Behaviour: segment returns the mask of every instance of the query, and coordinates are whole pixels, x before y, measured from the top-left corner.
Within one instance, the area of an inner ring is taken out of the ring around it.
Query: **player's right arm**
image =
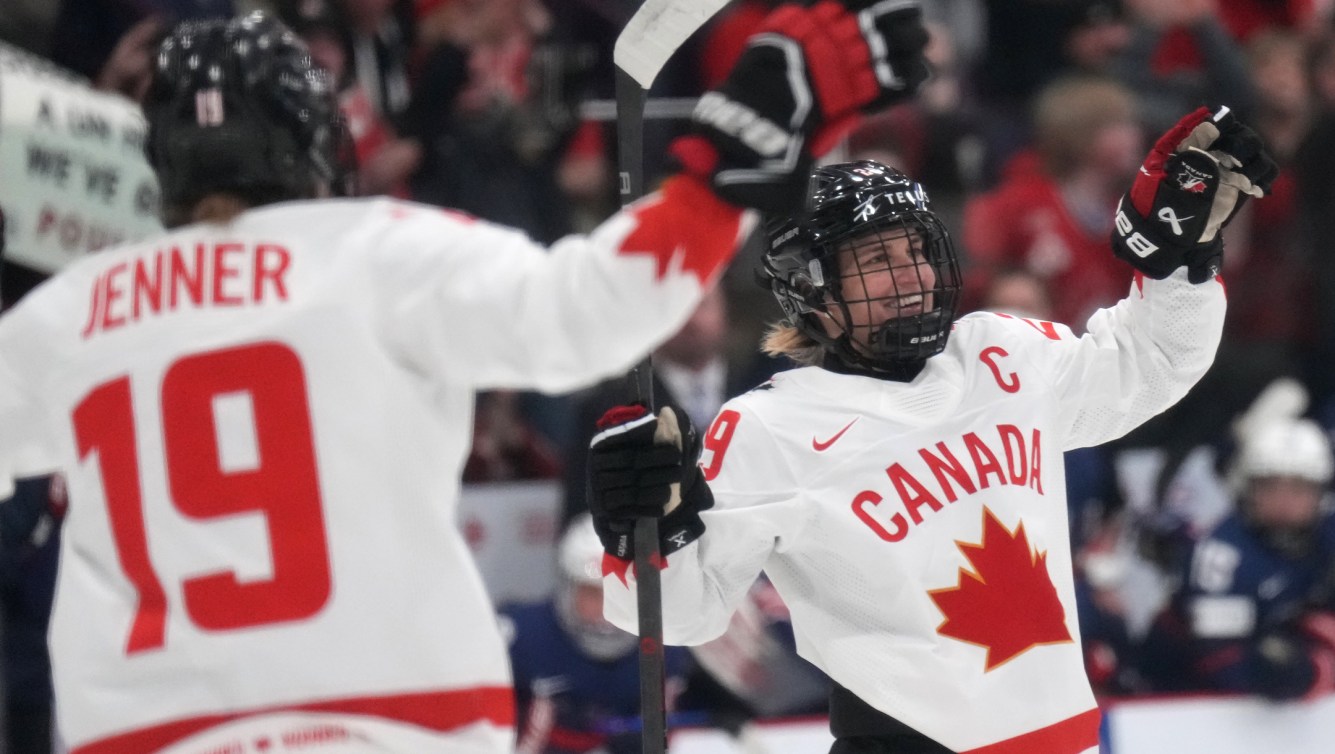
[[[375,262],[386,336],[401,354],[428,373],[480,388],[534,388],[551,392],[569,391],[624,370],[681,326],[708,287],[713,285],[753,223],[753,214],[721,201],[698,179],[679,175],[654,194],[614,216],[588,236],[571,236],[546,249],[519,232],[479,220],[415,205],[387,204]]]
[[[703,437],[703,450],[696,464],[688,418],[684,419],[685,453],[675,452],[654,441],[659,422],[677,422],[676,414],[657,416],[608,413],[620,421],[604,424],[591,449],[590,508],[608,556],[604,560],[604,612],[610,621],[628,631],[637,631],[636,582],[631,563],[633,556],[632,522],[639,515],[660,515],[660,546],[667,564],[661,571],[665,643],[695,645],[719,637],[771,555],[798,536],[805,519],[793,472],[765,426],[742,398],[726,403]],[[680,479],[680,501],[668,488]]]

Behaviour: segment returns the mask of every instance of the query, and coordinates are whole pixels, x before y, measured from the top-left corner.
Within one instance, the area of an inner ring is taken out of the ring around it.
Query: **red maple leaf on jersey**
[[[936,629],[939,634],[987,648],[986,672],[1036,646],[1072,641],[1064,610],[1047,570],[1046,554],[1032,551],[1022,521],[1012,534],[985,506],[982,539],[980,544],[956,542],[974,570],[960,569],[957,587],[930,591],[929,595],[946,618]]]
[[[641,201],[632,210],[639,224],[623,241],[618,251],[622,254],[646,254],[655,258],[657,279],[661,280],[670,270],[680,269],[681,274],[694,274],[702,286],[709,282],[722,265],[730,259],[740,230],[741,210],[721,201],[699,180],[684,176],[678,176],[667,180],[658,196]]]

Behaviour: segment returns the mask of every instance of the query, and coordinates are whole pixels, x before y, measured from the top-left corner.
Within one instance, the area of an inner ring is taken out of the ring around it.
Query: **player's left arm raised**
[[[1221,232],[1248,198],[1266,194],[1278,171],[1258,135],[1225,108],[1199,109],[1184,117],[1155,143],[1128,193],[1119,202],[1111,241],[1114,253],[1138,271],[1128,297],[1112,307],[1094,313],[1077,348],[1064,349],[1055,378],[1068,424],[1067,448],[1091,445],[1119,437],[1180,400],[1212,364],[1221,335],[1225,311],[1225,290],[1219,275],[1224,246]]]

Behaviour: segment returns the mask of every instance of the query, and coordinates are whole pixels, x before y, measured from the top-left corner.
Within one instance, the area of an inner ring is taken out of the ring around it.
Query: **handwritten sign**
[[[101,248],[159,233],[157,181],[143,153],[147,127],[138,105],[120,96],[94,91],[85,81],[17,48],[0,43],[0,206],[6,214],[6,259],[44,273],[55,273],[76,258]]]

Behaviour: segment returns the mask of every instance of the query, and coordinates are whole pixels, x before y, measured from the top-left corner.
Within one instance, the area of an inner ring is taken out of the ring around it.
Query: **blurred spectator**
[[[101,67],[93,84],[97,89],[119,93],[136,102],[142,102],[151,83],[157,48],[168,28],[164,23],[162,16],[149,16],[134,24],[116,43],[106,61]]]
[[[1256,112],[1251,121],[1265,139],[1269,151],[1282,166],[1291,161],[1301,140],[1307,131],[1314,108],[1313,88],[1309,84],[1307,43],[1300,35],[1290,31],[1271,29],[1256,34],[1247,42],[1245,50],[1251,82],[1257,94]]]
[[[1254,33],[1269,28],[1279,28],[1295,30],[1305,34],[1314,33],[1323,21],[1329,22],[1330,5],[1322,0],[1216,0],[1219,16],[1234,38],[1244,41],[1249,41]]]
[[[1088,513],[1081,522],[1093,532],[1084,536],[1075,555],[1075,578],[1076,606],[1086,669],[1095,695],[1121,695],[1145,690],[1145,683],[1138,670],[1139,659],[1138,648],[1132,638],[1128,620],[1129,608],[1125,585],[1129,556],[1118,547],[1122,536],[1122,517],[1109,517],[1107,509],[1094,513],[1088,499],[1078,501],[1073,494],[1068,500],[1073,513]],[[1068,453],[1066,466],[1069,472],[1084,464],[1108,460],[1107,454],[1099,454],[1095,448]],[[1111,474],[1102,480],[1112,482]],[[1072,494],[1079,489],[1078,485],[1071,488]]]
[[[414,197],[429,203],[453,207],[486,219],[525,229],[536,240],[549,243],[571,232],[570,208],[557,182],[559,165],[579,125],[578,104],[595,58],[593,51],[567,41],[570,30],[538,0],[454,0],[434,12],[451,17],[451,36],[429,50],[413,109],[411,130],[426,146],[425,161],[413,184]],[[463,84],[447,76],[443,83],[425,74],[454,68],[463,62]]]
[[[1077,71],[1092,74],[1109,73],[1131,42],[1131,27],[1120,4],[1116,2],[1094,2],[1081,5],[1081,10],[1069,22],[1063,42],[1063,52],[1071,67]]]
[[[1143,149],[1132,93],[1111,79],[1081,76],[1060,80],[1045,88],[1034,106],[1035,149],[1014,159],[1004,182],[991,192],[973,198],[966,207],[963,240],[972,265],[966,280],[966,301],[975,309],[994,272],[1003,267],[1023,267],[1044,280],[1052,296],[1053,318],[1081,332],[1090,313],[1123,297],[1131,279],[1130,269],[1111,254],[1109,239],[1114,208],[1139,163]]]
[[[1314,40],[1309,51],[1308,68],[1314,100],[1313,123],[1298,150],[1293,165],[1305,257],[1310,261],[1314,299],[1310,308],[1300,314],[1313,342],[1305,367],[1306,380],[1314,393],[1314,402],[1327,424],[1335,424],[1335,358],[1335,255],[1330,254],[1330,246],[1335,236],[1335,30],[1328,31]]]
[[[557,583],[554,599],[539,604],[503,606],[500,610],[503,632],[510,634],[510,651],[518,710],[518,754],[636,754],[640,752],[638,638],[609,624],[602,616],[602,547],[587,514],[571,521],[558,546]],[[664,647],[665,699],[671,711],[692,661],[686,647]]]
[[[414,13],[413,0],[343,0],[350,36],[350,74],[366,92],[375,111],[393,123],[405,112],[410,101],[408,66],[414,42]]]
[[[561,462],[559,452],[549,441],[530,426],[520,411],[519,394],[512,391],[497,390],[479,394],[475,411],[472,447],[463,472],[463,483],[473,483],[555,478],[561,476]]]
[[[1025,268],[1003,268],[993,274],[982,300],[981,309],[1039,320],[1053,320],[1051,296],[1045,281],[1035,273]]]
[[[1259,97],[1253,123],[1282,170],[1269,195],[1245,207],[1246,214],[1233,225],[1222,273],[1229,282],[1230,305],[1218,367],[1227,371],[1220,378],[1251,386],[1253,394],[1276,377],[1298,373],[1300,352],[1308,347],[1310,323],[1304,313],[1312,310],[1311,262],[1303,247],[1293,158],[1310,127],[1312,104],[1305,69],[1305,44],[1291,32],[1269,31],[1254,35],[1248,47],[1252,75]],[[1229,407],[1234,412],[1242,410],[1243,404]],[[1209,389],[1212,383],[1208,380],[1201,389]]]
[[[1219,0],[1124,0],[1133,25],[1131,42],[1111,71],[1136,93],[1143,122],[1152,133],[1170,127],[1180,113],[1202,105],[1226,104],[1250,121],[1253,116],[1256,96],[1241,47],[1221,21]]]
[[[377,109],[365,87],[351,72],[352,30],[344,10],[345,0],[273,0],[275,11],[282,20],[307,43],[314,61],[331,74],[339,86],[339,102],[353,146],[357,164],[355,193],[362,195],[386,194],[402,198],[409,197],[408,180],[421,163],[423,149],[416,139],[399,137],[388,119]]]
[[[1244,437],[1230,476],[1237,496],[1237,510],[1194,547],[1189,561],[1180,565],[1181,587],[1146,639],[1145,670],[1161,690],[1211,690],[1259,694],[1272,699],[1309,697],[1335,690],[1335,679],[1329,671],[1335,664],[1335,516],[1324,503],[1333,472],[1329,439],[1320,427],[1308,420],[1277,418]]]
[[[233,0],[58,0],[59,11],[50,36],[47,55],[52,61],[93,81],[103,78],[103,70],[109,63],[125,70],[107,73],[109,78],[119,80],[128,74],[132,78],[140,64],[134,60],[138,55],[138,50],[116,49],[135,26],[152,17],[160,24],[156,37],[146,41],[150,53],[165,31],[180,21],[213,18],[229,18],[236,14],[237,2]]]
[[[1079,72],[1088,72],[1094,55],[1118,38],[1119,0],[998,0],[987,4],[986,21],[987,45],[970,77],[982,116],[979,121],[984,130],[986,149],[983,177],[987,186],[1004,177],[1004,169],[1014,155],[1032,140],[1029,114],[1034,99],[1041,90],[1055,80]]]
[[[989,106],[1005,112],[1023,109],[1036,93],[1053,80],[1070,73],[1067,40],[1071,31],[1083,25],[1097,24],[1116,17],[1119,12],[1118,0],[1072,0],[1058,3],[1047,0],[995,0],[987,4],[987,47],[977,72],[977,81],[980,93]]]
[[[658,406],[671,406],[686,413],[701,431],[712,423],[716,413],[726,400],[754,387],[772,374],[776,364],[752,350],[747,360],[739,363],[730,362],[725,351],[731,324],[727,299],[722,287],[716,287],[708,293],[681,329],[654,353],[652,359],[654,400]],[[586,492],[587,447],[596,430],[597,419],[608,409],[627,401],[629,388],[625,377],[607,381],[577,396],[574,427],[577,437],[566,460],[564,509],[566,520],[587,509]]]

